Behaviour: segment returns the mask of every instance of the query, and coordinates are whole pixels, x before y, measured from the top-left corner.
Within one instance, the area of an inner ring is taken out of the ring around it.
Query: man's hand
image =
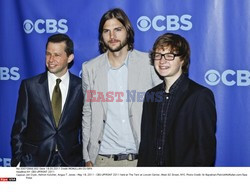
[[[85,166],[88,167],[93,167],[93,163],[90,161],[89,161],[85,163]]]

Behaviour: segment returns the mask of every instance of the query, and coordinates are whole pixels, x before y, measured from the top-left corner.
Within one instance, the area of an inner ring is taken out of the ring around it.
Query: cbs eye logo
[[[149,30],[151,26],[151,20],[147,17],[145,16],[141,16],[137,21],[137,26],[139,29],[140,30],[144,32]]]
[[[213,86],[218,84],[220,80],[220,75],[218,71],[214,70],[210,70],[208,71],[207,71],[204,78],[205,78],[206,83]]]

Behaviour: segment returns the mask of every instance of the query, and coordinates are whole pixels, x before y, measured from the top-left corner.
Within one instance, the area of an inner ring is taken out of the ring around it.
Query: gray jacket
[[[97,92],[102,92],[105,96],[107,92],[108,88],[107,71],[107,53],[105,53],[89,61],[83,63],[82,68],[82,81],[84,97],[83,116],[82,126],[83,134],[83,158],[87,161],[91,160],[94,164],[99,151],[99,148],[102,141],[103,133],[105,124],[107,117],[107,102],[100,101],[94,102],[90,102],[90,90],[96,91],[95,98],[97,98]],[[157,85],[162,82],[159,78],[150,62],[149,55],[145,53],[136,50],[132,50],[130,54],[128,60],[128,89],[131,94],[137,93],[136,94],[135,100],[130,100],[128,107],[130,123],[134,137],[136,145],[138,151],[140,140],[140,130],[142,110],[143,98],[143,94],[149,89]]]

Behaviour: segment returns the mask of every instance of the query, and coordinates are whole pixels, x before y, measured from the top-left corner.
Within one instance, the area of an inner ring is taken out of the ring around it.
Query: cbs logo
[[[18,73],[19,69],[18,67],[10,67],[12,68],[4,67],[0,67],[0,80],[19,80],[20,78],[20,74]]]
[[[152,20],[148,17],[146,16],[142,16],[138,18],[137,22],[137,26],[139,30],[144,32],[149,30],[151,27],[155,30],[158,31],[162,31],[166,30],[171,31],[182,30],[187,31],[192,29],[192,24],[191,20],[192,16],[191,15],[185,14],[180,17],[176,15],[166,15],[168,16],[159,15],[155,16]]]
[[[11,159],[9,158],[0,158],[0,167],[10,167],[11,165]]]
[[[34,30],[38,33],[42,34],[43,33],[53,33],[57,32],[62,33],[66,33],[68,30],[68,26],[66,25],[67,21],[66,19],[61,19],[57,21],[58,20],[53,19],[49,19],[43,20],[44,19],[39,19],[34,22],[32,22],[32,21],[28,19],[23,22],[23,28],[25,32],[25,33],[29,34],[30,33]]]
[[[206,83],[212,86],[214,86],[220,83],[221,81],[224,85],[228,86],[232,86],[234,85],[241,86],[249,86],[250,84],[250,71],[246,70],[237,70],[235,71],[230,69],[226,70],[221,73],[220,73],[216,70],[212,70],[214,69],[207,71],[204,77]]]

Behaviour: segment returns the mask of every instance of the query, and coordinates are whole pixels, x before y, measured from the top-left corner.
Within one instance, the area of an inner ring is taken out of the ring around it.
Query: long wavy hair
[[[102,17],[99,24],[99,50],[102,54],[103,53],[107,51],[107,47],[105,45],[102,34],[103,32],[103,27],[106,21],[110,19],[115,18],[120,21],[125,28],[127,32],[127,36],[128,50],[133,50],[134,46],[134,30],[129,19],[123,10],[122,10],[118,8],[114,8],[116,9],[112,9],[106,12]]]

